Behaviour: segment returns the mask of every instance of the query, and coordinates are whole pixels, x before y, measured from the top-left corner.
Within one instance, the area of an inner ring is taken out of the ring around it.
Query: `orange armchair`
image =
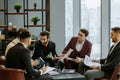
[[[6,68],[2,65],[0,65],[0,80],[25,80],[24,71],[20,69]]]

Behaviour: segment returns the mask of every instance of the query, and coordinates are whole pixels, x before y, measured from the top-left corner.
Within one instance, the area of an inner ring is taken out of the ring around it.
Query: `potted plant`
[[[38,16],[33,16],[31,19],[31,20],[34,24],[35,26],[39,20],[40,22],[40,18],[36,17]]]
[[[14,6],[14,10],[15,8],[18,13],[22,7],[21,4],[16,3]]]
[[[34,3],[34,9],[36,9],[37,5],[37,3]]]

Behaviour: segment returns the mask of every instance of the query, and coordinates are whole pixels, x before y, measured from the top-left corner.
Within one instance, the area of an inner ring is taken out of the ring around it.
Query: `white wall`
[[[50,18],[51,24],[50,22],[51,28],[51,38],[56,44],[56,49],[58,54],[62,54],[61,53],[65,45],[65,0],[49,0],[51,1],[50,4]]]
[[[102,38],[101,41],[102,45],[101,46],[102,50],[101,51],[101,57],[103,58],[107,57],[109,49],[110,49],[110,0],[102,0],[102,8],[101,21],[101,28],[102,26],[101,31]]]

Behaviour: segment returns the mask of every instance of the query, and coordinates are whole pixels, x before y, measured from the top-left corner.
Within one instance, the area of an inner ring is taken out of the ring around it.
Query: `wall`
[[[106,58],[108,54],[108,52],[110,48],[110,0],[102,0],[102,7],[101,11],[102,9],[101,16],[101,28],[102,26],[101,31],[101,37],[102,35],[101,44],[102,42],[101,48],[102,48],[101,52],[101,56],[102,58]]]
[[[62,54],[61,53],[65,45],[65,0],[49,0],[51,1],[50,4],[51,5],[50,8],[50,12],[51,26],[51,38],[55,43],[56,41],[56,49],[58,54]]]

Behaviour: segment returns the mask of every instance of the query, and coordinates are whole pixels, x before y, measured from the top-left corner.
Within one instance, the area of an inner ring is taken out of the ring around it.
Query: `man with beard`
[[[85,80],[93,80],[97,78],[104,78],[102,77],[109,79],[110,79],[111,76],[113,72],[120,62],[120,27],[113,27],[111,30],[111,38],[113,43],[114,43],[111,47],[108,53],[108,56],[106,58],[97,60],[97,59],[92,60],[95,62],[100,62],[101,65],[100,66],[96,66],[94,65],[88,67],[92,70],[88,70],[83,73],[86,77],[87,79]],[[86,67],[85,65],[81,67],[79,68],[82,69]]]
[[[40,33],[40,40],[35,43],[35,49],[34,53],[32,57],[32,59],[36,59],[40,57],[46,62],[48,66],[55,67],[55,62],[61,57],[58,57],[55,49],[56,47],[54,42],[50,41],[50,35],[48,31],[44,31]]]

